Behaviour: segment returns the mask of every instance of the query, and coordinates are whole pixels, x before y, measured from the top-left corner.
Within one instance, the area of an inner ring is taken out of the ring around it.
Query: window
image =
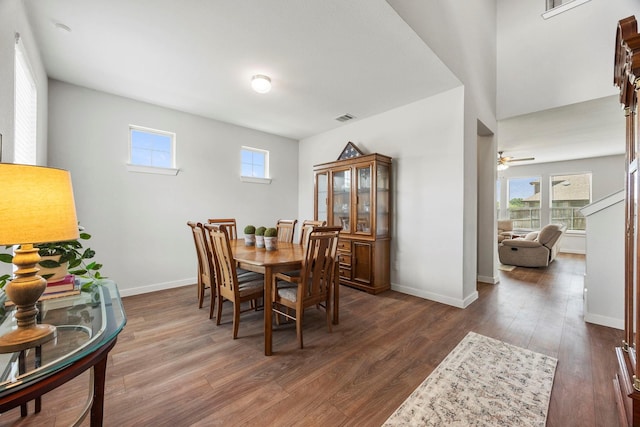
[[[29,62],[18,35],[17,37],[15,51],[15,140],[14,163],[27,164],[35,165],[37,160],[36,156],[37,138],[37,92],[35,83]]]
[[[508,178],[508,205],[509,219],[513,220],[513,225],[514,229],[540,229],[540,223],[541,181],[540,177],[524,177],[520,178]]]
[[[241,178],[243,181],[256,182],[270,182],[269,171],[269,151],[243,146],[241,149]]]
[[[130,126],[130,151],[129,170],[137,172],[162,173],[177,174],[177,169],[175,169],[175,135],[174,133],[135,126]]]
[[[550,180],[551,188],[551,223],[561,223],[567,226],[567,230],[580,231],[586,230],[586,220],[579,210],[583,207],[591,202],[591,173],[584,173],[580,174],[560,175],[552,175]]]

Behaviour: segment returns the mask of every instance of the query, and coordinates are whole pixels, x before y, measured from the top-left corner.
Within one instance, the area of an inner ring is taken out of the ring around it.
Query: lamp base
[[[30,327],[22,327],[0,336],[0,353],[11,353],[20,351],[41,345],[46,342],[56,338],[56,326],[45,324],[37,324]]]

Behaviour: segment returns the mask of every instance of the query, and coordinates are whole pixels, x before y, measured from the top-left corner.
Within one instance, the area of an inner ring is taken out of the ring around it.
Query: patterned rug
[[[385,422],[385,426],[545,426],[557,359],[505,343],[470,331],[467,336],[457,345],[426,379]]]

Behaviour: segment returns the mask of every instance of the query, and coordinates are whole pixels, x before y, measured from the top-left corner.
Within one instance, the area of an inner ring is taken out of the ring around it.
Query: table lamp
[[[55,337],[56,331],[55,326],[36,323],[37,309],[36,304],[46,287],[46,280],[38,275],[40,257],[34,244],[74,240],[79,236],[70,172],[64,170],[37,166],[0,163],[0,245],[22,245],[15,252],[13,259],[15,278],[4,287],[7,296],[17,307],[16,315],[17,328],[0,337],[0,353],[14,352],[39,345]]]

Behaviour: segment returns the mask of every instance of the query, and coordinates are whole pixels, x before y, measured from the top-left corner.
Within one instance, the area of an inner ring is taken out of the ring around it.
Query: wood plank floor
[[[249,312],[242,315],[238,340],[231,339],[231,307],[227,305],[222,325],[216,327],[205,309],[198,310],[194,286],[123,298],[129,321],[109,359],[104,426],[205,426],[266,425],[379,426],[431,372],[469,330],[559,358],[549,411],[547,426],[618,426],[612,380],[616,368],[614,348],[622,339],[622,331],[584,323],[582,299],[584,256],[563,254],[547,269],[518,268],[511,272],[500,272],[501,282],[497,285],[478,284],[479,300],[463,310],[391,291],[375,296],[341,286],[341,322],[329,335],[319,311],[309,310],[305,318],[305,349],[296,349],[295,328],[287,324],[274,332],[274,356],[263,357],[262,312]],[[43,412],[21,420],[17,408],[0,416],[1,426],[68,426],[85,398],[88,376],[83,376],[43,397]]]

